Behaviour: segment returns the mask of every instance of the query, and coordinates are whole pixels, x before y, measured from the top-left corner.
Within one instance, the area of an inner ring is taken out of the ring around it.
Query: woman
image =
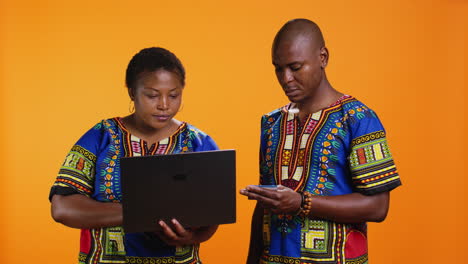
[[[131,59],[126,72],[126,83],[130,98],[134,103],[134,113],[122,118],[118,117],[104,120],[93,127],[73,146],[61,168],[49,195],[52,205],[52,216],[54,220],[70,227],[81,229],[81,237],[79,263],[200,263],[198,252],[199,243],[208,239],[216,232],[217,226],[203,227],[195,229],[185,229],[173,218],[171,227],[162,221],[158,223],[163,229],[158,233],[137,233],[125,234],[122,228],[122,215],[119,159],[123,157],[213,150],[217,149],[215,142],[207,135],[189,124],[173,119],[180,107],[185,80],[185,70],[176,56],[169,51],[162,48],[148,48],[142,50]]]

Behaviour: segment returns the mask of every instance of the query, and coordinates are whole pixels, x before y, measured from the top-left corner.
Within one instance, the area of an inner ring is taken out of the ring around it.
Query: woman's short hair
[[[128,65],[126,72],[126,85],[128,89],[135,89],[140,74],[144,72],[151,72],[162,69],[167,71],[172,72],[179,76],[182,86],[186,85],[185,84],[185,70],[182,64],[178,58],[171,52],[163,48],[157,47],[152,47],[143,49],[139,52],[133,56]]]

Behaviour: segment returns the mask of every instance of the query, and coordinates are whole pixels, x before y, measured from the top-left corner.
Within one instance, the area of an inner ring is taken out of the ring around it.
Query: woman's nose
[[[157,107],[158,109],[163,110],[167,110],[168,108],[168,100],[166,96],[161,96],[158,102]]]

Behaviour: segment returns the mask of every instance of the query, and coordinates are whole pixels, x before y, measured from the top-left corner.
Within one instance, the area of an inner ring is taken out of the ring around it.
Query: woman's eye
[[[180,95],[178,94],[173,94],[168,96],[171,96],[169,97],[175,99],[176,98]]]

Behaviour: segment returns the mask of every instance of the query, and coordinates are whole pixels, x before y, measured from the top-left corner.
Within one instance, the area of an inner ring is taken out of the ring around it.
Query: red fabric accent
[[[91,234],[89,229],[82,229],[81,231],[80,248],[80,252],[87,254],[89,254],[90,249],[91,245]]]
[[[295,190],[298,185],[299,182],[293,179],[284,179],[286,180],[282,180],[281,183],[284,186],[292,189]]]
[[[354,230],[351,230],[347,235],[346,243],[345,248],[345,255],[346,259],[359,257],[367,253],[367,240],[366,236],[362,233],[358,231]]]
[[[357,154],[359,162],[359,164],[363,164],[367,162],[365,155],[365,152],[363,148],[359,148],[361,149],[357,149]]]
[[[76,166],[77,169],[81,171],[83,170],[84,166],[84,159],[82,158],[81,157],[78,161],[77,165]]]

